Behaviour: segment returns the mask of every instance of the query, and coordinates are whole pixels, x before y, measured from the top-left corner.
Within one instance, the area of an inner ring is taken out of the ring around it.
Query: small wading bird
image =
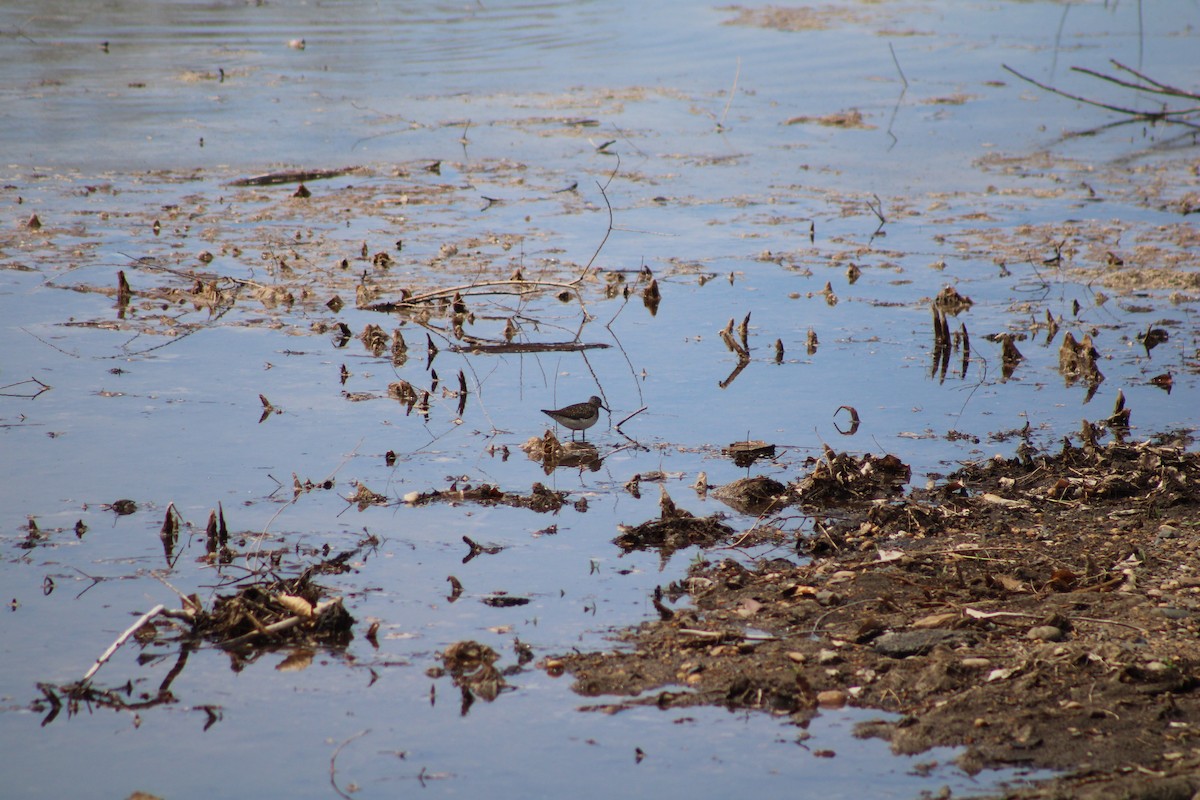
[[[587,401],[570,405],[557,410],[542,409],[542,411],[556,422],[573,431],[585,431],[596,423],[599,418],[599,409],[609,410],[597,396],[592,396]],[[584,441],[587,433],[583,433]]]

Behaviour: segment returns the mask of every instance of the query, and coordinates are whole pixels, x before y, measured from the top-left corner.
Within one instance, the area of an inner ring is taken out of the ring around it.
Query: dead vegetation
[[[236,562],[246,575],[228,583],[233,592],[217,592],[208,603],[196,593],[186,595],[174,589],[162,576],[156,575],[162,584],[176,593],[181,604],[177,609],[158,604],[142,615],[103,652],[79,681],[63,684],[39,683],[42,700],[33,703],[33,710],[46,713],[43,726],[54,720],[64,709],[72,716],[85,707],[103,707],[134,711],[178,702],[170,687],[185,668],[192,653],[203,647],[217,647],[229,655],[232,669],[239,670],[267,653],[285,651],[290,655],[282,668],[303,668],[318,651],[342,651],[352,640],[355,620],[344,607],[343,598],[315,580],[316,576],[341,574],[349,570],[352,559],[379,542],[369,535],[354,549],[331,555],[328,550],[311,552],[315,558],[294,577],[280,577],[286,550],[264,552],[258,537],[228,532],[223,511],[211,512],[202,562],[221,572]],[[174,654],[175,664],[155,690],[135,688],[141,681],[128,680],[122,687],[104,688],[93,681],[97,674],[119,649],[132,641],[141,649],[143,663],[162,661]],[[179,517],[173,505],[168,508],[160,535],[168,565],[178,561]],[[221,718],[217,705],[194,706],[208,715],[206,727]],[[249,549],[235,550],[238,542]]]
[[[802,726],[818,707],[848,703],[900,713],[899,721],[865,725],[860,735],[886,737],[898,753],[918,753],[940,744],[965,747],[957,764],[971,774],[988,767],[1020,765],[1064,770],[1063,776],[1040,788],[1022,788],[1020,796],[1159,796],[1200,769],[1199,698],[1200,562],[1190,544],[1200,530],[1200,457],[1182,440],[1098,443],[1105,428],[1085,423],[1085,430],[1054,454],[1023,445],[1015,457],[974,463],[930,488],[905,494],[885,490],[904,470],[885,459],[854,459],[827,454],[809,476],[792,485],[806,510],[816,516],[815,533],[798,541],[811,560],[765,559],[749,567],[730,559],[694,563],[687,579],[655,593],[661,618],[621,635],[626,646],[614,652],[565,655],[561,659],[583,696],[627,695],[588,709],[614,711],[634,704],[673,707],[706,704],[787,714]]]

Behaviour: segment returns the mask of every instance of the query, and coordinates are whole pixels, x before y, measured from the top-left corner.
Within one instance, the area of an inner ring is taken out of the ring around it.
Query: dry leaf
[[[997,574],[992,576],[995,581],[1007,591],[1011,593],[1027,593],[1028,589],[1025,583],[1017,579],[1007,575],[1001,574]]]
[[[950,627],[961,617],[957,612],[944,612],[923,617],[911,623],[910,628],[931,629]]]
[[[1030,509],[1031,507],[1028,502],[1017,500],[1007,499],[991,493],[984,493],[980,496],[983,501],[1005,508],[1018,509]]]
[[[298,596],[285,594],[280,594],[275,598],[278,603],[290,611],[293,615],[301,617],[308,618],[313,615],[313,605],[303,598]]]

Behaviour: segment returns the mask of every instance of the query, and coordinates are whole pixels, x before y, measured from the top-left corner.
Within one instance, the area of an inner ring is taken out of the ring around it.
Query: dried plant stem
[[[1004,69],[1019,78],[1048,92],[1089,105],[1138,118],[1152,120],[1181,121],[1174,118],[1196,113],[1199,109],[1168,110],[1152,111],[1139,110],[1095,101],[1084,97],[1055,88],[1023,74],[1007,65],[1002,65]]]
[[[162,612],[166,607],[162,604],[158,604],[143,615],[117,638],[84,675],[81,682],[86,684],[117,650],[147,622],[152,618]]]
[[[718,122],[718,127],[723,128],[734,97],[736,92],[741,68],[741,59],[739,55],[737,62],[734,78],[729,92],[726,104],[724,108],[720,119]]]
[[[288,630],[302,623],[320,615],[328,608],[343,602],[339,596],[321,602],[313,608],[311,616],[304,616],[296,615],[263,627],[259,630],[255,630],[221,643],[217,646],[228,649],[244,643],[260,635],[267,635]]]
[[[346,800],[353,800],[353,798],[338,786],[336,776],[336,761],[342,750],[348,745],[354,741],[370,733],[370,729],[365,729],[341,742],[332,755],[330,761],[329,773],[331,786],[338,795]]]

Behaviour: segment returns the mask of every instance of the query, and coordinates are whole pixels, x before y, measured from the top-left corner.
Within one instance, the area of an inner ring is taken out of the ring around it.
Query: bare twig
[[[732,85],[728,97],[727,102],[723,110],[721,117],[718,121],[718,128],[724,128],[725,121],[731,106],[733,99],[735,95],[741,68],[741,59],[739,55],[737,61],[737,65]]]
[[[158,604],[144,614],[132,625],[120,635],[96,661],[83,677],[81,683],[86,684],[120,647],[126,641],[138,631],[144,624],[164,610],[164,604]]]
[[[1161,93],[1170,95],[1183,97],[1191,99],[1200,99],[1200,94],[1186,91],[1160,82],[1137,70],[1135,70],[1113,59],[1109,61],[1119,69],[1130,73],[1156,87]]]
[[[724,639],[738,639],[746,641],[778,641],[780,637],[769,634],[761,633],[722,631],[711,631],[699,629],[679,628],[678,634],[694,637],[706,640],[716,641]]]
[[[365,729],[343,741],[335,750],[331,757],[329,770],[331,786],[338,795],[346,800],[354,800],[351,796],[344,791],[338,786],[336,778],[336,761],[342,750],[350,743],[370,733],[370,729]]]
[[[497,290],[512,286],[520,291],[511,292],[518,295],[550,289],[574,290],[578,281],[573,281],[568,283],[540,280],[507,280],[486,281],[443,288],[412,296],[403,300],[373,304],[367,310],[390,311],[452,297],[456,294],[467,296],[478,294],[502,294]]]
[[[639,414],[647,410],[648,406],[642,406],[642,407],[628,415],[618,422],[614,427],[616,430],[620,431],[620,429],[623,424]]]
[[[909,84],[905,75],[900,65],[893,46],[889,41],[889,49],[891,53],[893,61],[896,67],[906,90],[908,88]]]
[[[597,184],[605,203],[608,215],[608,223],[605,234],[591,257],[580,274],[575,280],[571,282],[572,286],[578,285],[589,272],[594,262],[606,243],[613,229],[613,213],[611,205],[606,192],[606,186],[609,184],[616,173],[616,168],[610,175],[608,179],[603,186],[598,181]],[[617,169],[619,169],[619,156]]]
[[[1002,611],[988,612],[970,608],[964,608],[964,614],[973,619],[988,619],[1004,617],[1012,617],[1038,620],[1043,618],[1045,614],[1036,614],[1021,612]],[[1080,621],[1093,623],[1114,625],[1131,629],[1143,635],[1148,635],[1148,631],[1135,625],[1115,620],[1111,620],[1077,616],[1070,616],[1070,621]]]
[[[1196,109],[1177,111],[1168,110],[1154,111],[1142,111],[1130,108],[1099,102],[1055,88],[1023,74],[1007,65],[1002,65],[1004,69],[1019,78],[1048,92],[1089,105],[1139,118],[1151,120],[1165,120],[1169,121],[1174,117],[1195,113]]]
[[[1196,99],[1200,99],[1200,96],[1169,87],[1148,86],[1121,79],[1117,77],[1084,67],[1071,67],[1072,71],[1088,75],[1113,84],[1143,92]],[[1148,80],[1137,73],[1133,73],[1144,80]]]
[[[53,387],[35,378],[32,377],[25,380],[0,386],[0,390],[9,389],[29,383],[36,383],[40,388],[33,394],[29,395],[12,393],[0,391],[0,396],[14,397],[30,399],[34,399]]]

